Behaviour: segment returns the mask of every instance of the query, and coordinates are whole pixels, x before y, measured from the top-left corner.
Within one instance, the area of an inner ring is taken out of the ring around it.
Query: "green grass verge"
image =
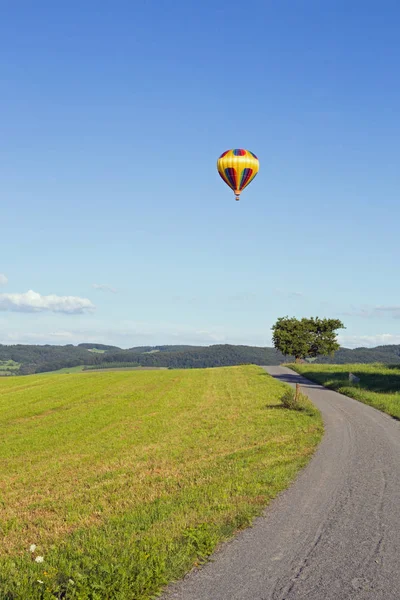
[[[379,364],[312,365],[297,364],[286,365],[311,380],[378,409],[390,415],[395,418],[400,419],[400,368],[392,367]],[[350,383],[349,378],[349,372],[360,378],[360,383]]]
[[[219,543],[250,523],[274,497],[292,481],[299,469],[307,463],[322,435],[322,423],[318,412],[291,411],[282,407],[280,400],[287,387],[268,376],[260,367],[245,366],[199,370],[147,371],[79,374],[68,377],[34,375],[17,378],[3,378],[0,383],[0,594],[2,600],[53,600],[57,598],[81,600],[149,600],[168,582],[181,576],[208,556]],[[36,544],[36,552],[29,552],[30,544]]]

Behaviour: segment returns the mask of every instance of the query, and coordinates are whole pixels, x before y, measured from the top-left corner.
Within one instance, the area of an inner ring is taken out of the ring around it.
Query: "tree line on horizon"
[[[36,346],[32,345],[0,346],[0,363],[13,360],[22,366],[11,374],[23,375],[57,370],[66,367],[70,368],[78,365],[112,367],[121,364],[125,366],[146,366],[174,368],[200,368],[222,366],[230,366],[244,364],[277,365],[294,359],[294,357],[287,357],[271,348],[267,348],[225,345],[220,345],[187,350],[166,350],[155,352],[148,350],[144,353],[132,350],[113,350],[107,351],[103,354],[96,354],[75,346]],[[392,345],[373,348],[365,348],[351,349],[341,348],[332,356],[317,357],[314,362],[319,363],[341,364],[352,363],[369,363],[400,364],[400,345]]]
[[[126,350],[118,349],[113,349],[100,353],[90,352],[95,346],[88,348],[80,346],[59,346],[18,345],[14,346],[0,346],[0,362],[12,360],[20,364],[19,371],[15,374],[24,375],[57,370],[66,367],[71,368],[79,365],[92,366],[111,366],[121,363],[134,366],[162,367],[173,368],[201,368],[247,364],[271,365],[278,364],[284,360],[284,356],[272,348],[228,345],[218,345],[206,347],[190,347],[186,350],[165,346],[161,349],[154,347],[143,352],[134,348]]]

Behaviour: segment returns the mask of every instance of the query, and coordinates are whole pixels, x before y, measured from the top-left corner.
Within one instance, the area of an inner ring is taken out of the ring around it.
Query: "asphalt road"
[[[400,422],[372,408],[315,384],[283,367],[265,367],[270,374],[292,384],[299,382],[312,401],[321,411],[324,419],[325,433],[322,443],[311,461],[288,490],[275,499],[252,527],[242,532],[231,542],[222,545],[205,566],[188,574],[182,581],[169,587],[164,596],[165,600],[400,600]]]

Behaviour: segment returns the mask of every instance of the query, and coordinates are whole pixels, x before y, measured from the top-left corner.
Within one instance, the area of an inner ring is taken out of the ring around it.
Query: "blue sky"
[[[182,343],[234,343],[270,345],[270,328],[279,315],[341,317],[347,327],[339,341],[348,346],[400,343],[399,217],[400,95],[400,6],[397,2],[294,0],[215,3],[210,0],[74,1],[63,3],[4,0],[1,7],[0,51],[0,343],[72,343],[95,341],[129,347],[141,344]],[[260,173],[238,202],[216,173],[216,160],[224,149],[246,147],[260,157]]]

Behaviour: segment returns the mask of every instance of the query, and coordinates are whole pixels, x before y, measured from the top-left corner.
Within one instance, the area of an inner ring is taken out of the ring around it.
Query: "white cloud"
[[[400,306],[378,306],[374,308],[374,312],[378,315],[387,313],[394,318],[400,318]]]
[[[33,333],[27,332],[22,333],[14,332],[9,332],[6,336],[7,341],[17,343],[48,343],[46,342],[55,343],[59,343],[64,340],[68,343],[73,343],[74,334],[72,332],[64,331],[55,331],[53,332],[44,333],[40,332]]]
[[[221,344],[237,344],[261,346],[271,346],[270,322],[261,320],[261,327],[253,328],[240,323],[234,326],[222,325],[200,320],[194,324],[165,321],[142,321],[130,319],[113,321],[105,320],[103,316],[97,319],[95,315],[82,316],[76,319],[72,319],[59,313],[51,315],[42,314],[40,319],[18,320],[18,313],[13,315],[0,312],[0,343],[9,344],[21,343],[78,344],[83,342],[111,344],[124,348],[143,345],[178,344],[202,345]]]
[[[0,285],[6,285],[8,282],[8,278],[2,273],[0,273]]]
[[[356,317],[360,317],[369,318],[373,316],[373,309],[367,308],[351,308],[350,310],[339,313],[338,312],[339,316]]]
[[[81,314],[87,312],[91,312],[95,307],[89,299],[71,296],[58,296],[53,294],[45,296],[31,290],[27,292],[21,293],[0,294],[0,311],[31,312],[43,312],[47,311],[51,312],[71,314]]]
[[[339,335],[338,340],[341,346],[350,348],[363,347],[374,347],[382,345],[400,344],[400,334],[394,334],[385,333],[381,334],[372,335],[350,336],[345,336]]]
[[[170,329],[162,326],[158,328],[139,324],[135,327],[122,330],[114,330],[110,329],[66,331],[62,330],[43,332],[11,331],[2,333],[0,343],[11,344],[21,343],[32,344],[59,344],[70,343],[75,344],[87,342],[111,344],[126,348],[144,345],[175,344],[185,344],[206,345],[224,343],[228,343],[224,335],[215,331],[201,330]]]
[[[115,293],[113,294],[117,293],[117,290],[107,284],[99,284],[95,283],[91,286],[95,289],[108,292]]]
[[[391,306],[380,306],[370,307],[366,306],[357,308],[358,307],[353,307],[348,311],[339,314],[343,316],[354,316],[366,318],[377,318],[388,315],[393,318],[400,318],[400,305],[393,305]]]
[[[246,330],[235,328],[227,328],[220,326],[200,327],[195,327],[169,323],[150,323],[142,322],[126,321],[120,324],[125,326],[123,331],[113,332],[113,338],[118,345],[126,346],[130,347],[138,345],[181,344],[197,345],[230,344],[256,345],[261,346],[271,345],[271,338],[267,327],[263,330]]]

